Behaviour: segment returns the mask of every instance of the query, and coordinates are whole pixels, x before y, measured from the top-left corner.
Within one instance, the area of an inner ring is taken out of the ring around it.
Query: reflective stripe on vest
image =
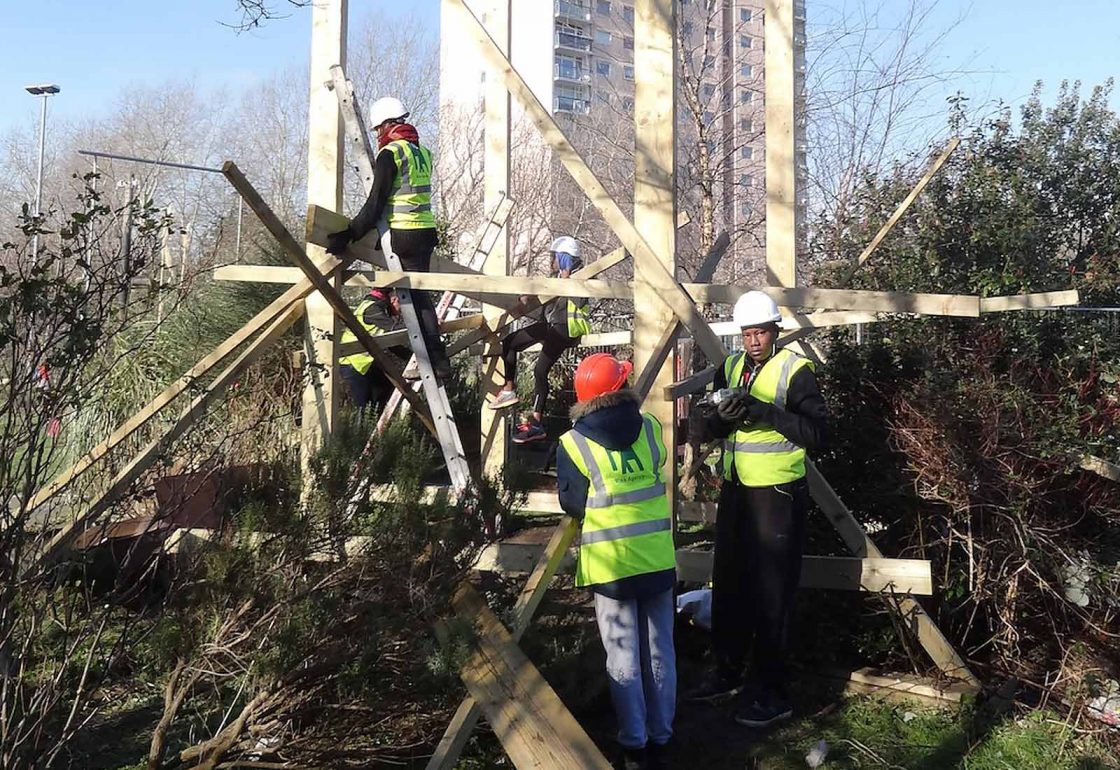
[[[430,151],[425,147],[402,140],[397,140],[384,145],[392,154],[397,170],[387,207],[387,219],[390,227],[397,229],[427,229],[436,227],[431,205],[431,177],[432,163]]]
[[[642,433],[630,448],[611,451],[573,430],[561,436],[561,444],[577,469],[590,481],[580,544],[576,583],[581,586],[609,583],[628,577],[675,568],[675,554],[670,512],[660,468],[664,458],[660,443],[660,425],[653,416],[643,415]]]
[[[350,366],[360,374],[364,375],[372,366],[373,358],[368,352],[364,351],[339,358],[339,364]],[[382,332],[381,328],[373,324],[367,324],[364,319],[365,312],[375,300],[368,298],[359,304],[354,313],[360,325],[374,337]],[[357,336],[347,327],[343,332],[340,342],[344,343],[357,341]]]
[[[725,479],[732,479],[732,470],[742,485],[750,487],[768,486],[790,482],[805,477],[805,450],[768,425],[757,425],[733,432],[723,444],[723,474]],[[761,368],[750,381],[750,394],[761,401],[773,404],[785,410],[790,380],[804,366],[813,367],[808,360],[786,349],[779,349]],[[746,360],[744,352],[725,359],[724,374],[729,387],[736,387],[741,383]]]

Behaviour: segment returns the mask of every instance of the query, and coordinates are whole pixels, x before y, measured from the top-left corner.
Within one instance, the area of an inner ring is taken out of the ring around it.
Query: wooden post
[[[669,274],[676,277],[676,257],[675,79],[676,3],[672,0],[640,0],[635,7],[635,162],[634,225]],[[675,498],[677,483],[675,400],[664,399],[664,388],[672,384],[676,368],[675,319],[672,310],[659,300],[659,289],[649,277],[647,263],[636,259],[634,274],[634,360],[636,371],[643,372],[662,344],[669,342],[664,362],[651,382],[644,408],[658,418],[663,427],[663,438],[668,458],[664,473],[671,506]]]
[[[343,209],[343,145],[344,133],[336,96],[328,86],[331,81],[331,65],[346,65],[346,25],[348,0],[321,0],[313,4],[310,64],[308,185],[308,202],[338,211]],[[301,466],[306,480],[309,473],[309,460],[319,449],[332,428],[336,413],[338,372],[336,347],[340,329],[335,312],[323,296],[318,291],[306,299],[307,322],[304,343],[308,377],[303,397],[301,451]],[[320,261],[326,253],[322,247],[307,243],[306,251],[313,261]],[[341,289],[341,281],[336,280],[334,286]]]
[[[510,95],[503,82],[496,78],[488,78],[484,90],[484,211],[493,211],[510,191]],[[506,374],[499,359],[500,341],[498,337],[487,337],[482,360],[482,380],[484,400],[481,409],[481,466],[484,477],[500,478],[505,465],[507,446],[506,417],[512,410],[494,411],[484,402],[495,397],[504,384]],[[490,0],[485,23],[487,30],[504,54],[509,58],[511,43],[510,24],[511,0]],[[488,275],[505,276],[509,274],[509,227],[503,226],[497,240],[483,266],[483,272]],[[488,323],[495,323],[505,312],[492,304],[483,304],[483,315]],[[471,24],[469,18],[463,18],[463,24]]]
[[[797,205],[795,125],[794,0],[766,0],[764,23],[765,104],[766,221],[766,247],[767,283],[775,286],[796,287]]]

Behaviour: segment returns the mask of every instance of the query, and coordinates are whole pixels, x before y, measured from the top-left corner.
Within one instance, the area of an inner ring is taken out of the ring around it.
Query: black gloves
[[[716,407],[717,414],[722,421],[729,424],[737,424],[743,421],[747,417],[749,408],[747,397],[737,394],[728,397],[719,403]]]
[[[747,415],[750,422],[754,424],[763,423],[770,424],[772,421],[771,417],[773,405],[759,400],[753,397],[749,397],[749,402],[747,408]]]
[[[352,231],[348,228],[345,230],[333,233],[328,235],[328,244],[326,248],[327,253],[334,255],[340,255],[344,253],[350,243],[354,240]]]

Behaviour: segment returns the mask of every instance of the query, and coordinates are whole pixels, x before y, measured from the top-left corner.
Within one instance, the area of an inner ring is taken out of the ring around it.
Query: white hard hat
[[[781,322],[781,315],[775,302],[765,293],[758,291],[749,291],[739,297],[734,306],[733,313],[733,322],[740,328],[763,326],[772,323],[777,324]]]
[[[394,97],[383,97],[378,99],[371,105],[368,116],[370,128],[376,129],[388,120],[400,120],[408,117],[409,113],[400,100]]]
[[[548,249],[552,252],[559,252],[566,253],[578,259],[582,259],[581,247],[579,242],[571,236],[562,236],[555,238]]]

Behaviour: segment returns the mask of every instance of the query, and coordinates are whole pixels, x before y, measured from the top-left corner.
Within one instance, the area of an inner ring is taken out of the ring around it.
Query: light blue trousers
[[[623,748],[642,748],[649,743],[664,744],[671,738],[676,701],[676,671],[673,631],[674,612],[672,590],[644,599],[617,600],[594,594],[597,623],[607,657],[606,666],[610,684],[610,692],[619,725],[618,742]]]

